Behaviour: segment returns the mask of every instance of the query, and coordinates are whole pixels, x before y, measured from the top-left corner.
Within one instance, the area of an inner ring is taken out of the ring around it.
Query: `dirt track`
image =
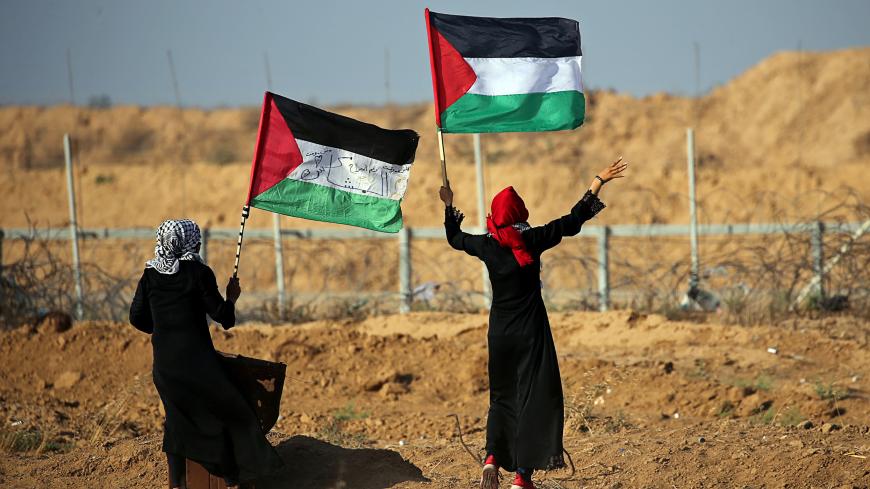
[[[566,445],[578,470],[571,478],[568,470],[538,475],[544,487],[868,487],[870,479],[870,406],[868,377],[870,324],[849,317],[792,321],[758,328],[669,321],[662,317],[618,312],[552,314],[566,397]],[[408,316],[374,317],[361,322],[323,322],[277,327],[250,325],[212,334],[219,349],[285,362],[289,366],[280,419],[271,437],[288,463],[288,473],[261,487],[366,488],[403,487],[473,487],[477,468],[469,455],[459,446],[452,414],[459,416],[466,442],[475,450],[482,446],[486,404],[485,316],[417,312]],[[61,334],[44,328],[0,333],[3,379],[0,385],[0,408],[4,434],[37,429],[50,435],[41,455],[34,450],[3,453],[0,477],[10,487],[160,487],[166,476],[159,448],[160,413],[150,377],[150,345],[146,336],[123,324],[82,323]],[[807,430],[794,425],[807,419],[815,425]]]

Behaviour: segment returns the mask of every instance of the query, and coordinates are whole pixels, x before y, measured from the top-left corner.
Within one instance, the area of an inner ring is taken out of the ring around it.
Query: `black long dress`
[[[210,268],[196,261],[179,261],[180,269],[176,274],[161,274],[150,267],[145,270],[139,282],[130,310],[130,322],[139,330],[152,334],[153,356],[153,380],[166,411],[163,451],[198,462],[215,475],[249,481],[280,468],[283,462],[262,434],[255,413],[229,379],[219,361],[210,336],[206,318],[206,313],[228,330],[235,324],[234,304],[220,295],[214,274]]]
[[[547,470],[564,466],[562,436],[564,420],[563,394],[556,352],[544,303],[541,295],[540,258],[542,253],[560,243],[563,237],[576,235],[584,223],[605,207],[595,195],[588,191],[569,213],[542,226],[531,228],[521,233],[528,250],[535,260],[535,264],[520,267],[511,250],[500,246],[496,240],[486,235],[472,235],[461,232],[455,208],[446,208],[445,227],[447,239],[452,247],[477,257],[485,263],[491,280],[493,297],[490,311],[488,335],[489,355],[490,403],[487,424],[486,451],[495,457],[500,466],[512,472],[518,468]]]

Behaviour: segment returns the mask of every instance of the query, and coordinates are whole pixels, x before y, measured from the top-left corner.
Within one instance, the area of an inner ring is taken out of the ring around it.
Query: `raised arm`
[[[599,199],[598,195],[604,184],[614,179],[624,177],[623,171],[628,167],[621,157],[595,176],[588,189],[582,197],[573,207],[570,213],[554,220],[545,225],[532,228],[524,232],[523,236],[528,246],[540,253],[559,244],[563,237],[573,236],[579,233],[583,223],[590,219],[606,207]]]
[[[447,241],[454,249],[463,251],[472,256],[480,257],[482,254],[482,249],[484,242],[484,237],[470,234],[461,231],[461,223],[465,216],[457,209],[453,205],[453,191],[448,187],[442,186],[439,193],[441,199],[445,204],[445,218],[444,222]]]
[[[230,278],[226,290],[227,299],[226,300],[220,295],[214,274],[210,268],[204,267],[201,278],[202,297],[206,312],[212,319],[221,324],[225,330],[232,328],[235,324],[235,311],[234,304],[241,292],[238,280],[237,278]]]
[[[151,313],[150,304],[147,293],[147,282],[144,273],[139,281],[130,307],[129,318],[130,323],[139,330],[149,334],[153,333],[153,321]]]

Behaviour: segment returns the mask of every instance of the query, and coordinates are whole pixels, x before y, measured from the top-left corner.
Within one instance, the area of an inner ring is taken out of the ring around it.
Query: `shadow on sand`
[[[280,443],[276,449],[287,465],[281,473],[257,482],[257,489],[296,489],[300,488],[321,489],[349,488],[358,489],[384,489],[405,481],[427,481],[420,469],[403,459],[399,453],[384,449],[347,449],[305,436],[295,436]]]

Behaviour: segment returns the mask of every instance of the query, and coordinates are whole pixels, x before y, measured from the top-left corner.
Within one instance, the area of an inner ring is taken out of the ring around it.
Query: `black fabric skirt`
[[[494,455],[499,465],[512,472],[518,468],[550,470],[564,466],[563,449],[564,401],[556,352],[550,330],[547,326],[534,335],[488,335],[489,353],[490,405],[488,416],[486,449],[488,454]]]
[[[254,411],[231,380],[210,342],[200,348],[194,346],[203,343],[183,340],[187,332],[172,332],[173,338],[161,338],[161,343],[169,347],[155,348],[153,375],[155,385],[165,408],[166,415],[163,448],[165,452],[181,456],[197,462],[214,475],[249,481],[274,472],[282,467],[283,461],[262,434],[260,423]],[[187,348],[176,348],[181,344],[186,344]]]

